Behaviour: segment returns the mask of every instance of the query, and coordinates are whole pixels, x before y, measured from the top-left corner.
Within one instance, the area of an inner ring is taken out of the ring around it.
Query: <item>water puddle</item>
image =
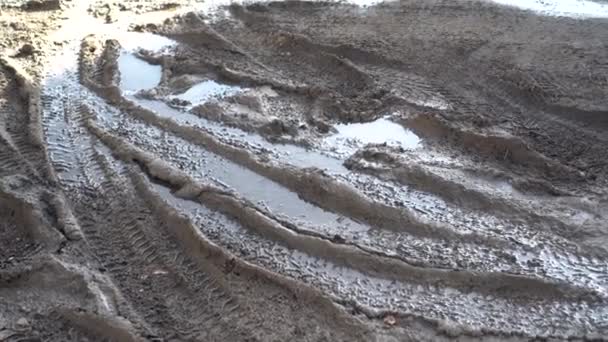
[[[221,98],[221,97],[234,95],[240,92],[242,88],[219,83],[213,80],[207,80],[193,86],[184,93],[170,97],[170,99],[177,99],[188,102],[190,106],[195,106],[203,103],[213,98]]]
[[[154,88],[160,83],[162,76],[162,67],[159,65],[154,65],[135,56],[133,52],[141,49],[154,52],[160,52],[175,45],[176,42],[166,37],[154,34],[142,32],[123,32],[112,34],[119,42],[123,50],[122,50],[118,60],[119,69],[121,77],[119,87],[123,92],[130,93]]]
[[[128,128],[128,132],[123,130],[122,135],[132,143],[146,149],[151,149],[158,155],[162,155],[163,159],[179,169],[186,170],[196,179],[202,182],[214,181],[218,185],[237,191],[239,195],[245,198],[279,218],[283,218],[313,231],[323,231],[333,234],[341,233],[347,231],[366,231],[370,228],[347,218],[322,209],[301,199],[298,194],[277,183],[231,161],[178,137],[169,136],[160,130],[131,120],[131,123],[121,122],[122,129]]]
[[[305,168],[314,167],[331,172],[340,173],[346,173],[347,169],[342,165],[342,161],[338,159],[330,157],[316,151],[306,149],[300,146],[285,144],[272,144],[259,135],[245,132],[237,128],[229,127],[197,116],[193,114],[175,109],[160,101],[137,98],[133,96],[126,96],[132,101],[145,108],[154,112],[161,117],[169,118],[181,124],[196,127],[215,136],[223,142],[235,146],[245,147],[253,151],[274,154],[277,160],[281,160],[294,166]]]
[[[525,10],[530,10],[543,15],[554,16],[564,16],[576,18],[608,18],[608,4],[602,4],[598,1],[578,0],[490,0],[503,5],[512,6]]]
[[[233,95],[245,90],[238,86],[222,84],[212,80],[206,80],[194,85],[184,92],[171,97],[188,103],[184,108],[176,109],[161,101],[141,98],[132,95],[138,91],[156,87],[161,81],[162,67],[150,64],[131,53],[139,48],[160,51],[175,44],[171,39],[150,34],[130,33],[119,39],[124,49],[118,61],[121,75],[120,88],[129,99],[145,108],[155,112],[158,116],[171,118],[179,123],[200,128],[231,144],[241,147],[245,146],[255,151],[271,152],[277,159],[298,167],[314,167],[336,173],[344,173],[348,172],[342,164],[343,160],[368,143],[385,143],[409,149],[419,147],[420,139],[415,134],[385,117],[369,123],[341,124],[334,127],[339,131],[320,145],[321,152],[295,145],[270,143],[258,134],[248,133],[237,128],[224,126],[220,123],[202,118],[187,111],[188,109],[212,99]],[[277,96],[273,89],[260,89],[269,96]],[[138,41],[145,41],[144,45],[138,45]]]
[[[121,75],[119,88],[126,93],[131,93],[143,90],[151,89],[157,86],[161,82],[162,68],[160,65],[153,65],[129,53],[123,52],[118,59],[120,75]]]
[[[420,146],[420,138],[412,132],[406,129],[402,126],[390,120],[388,116],[386,116],[371,122],[363,123],[339,124],[333,127],[338,131],[338,133],[326,139],[324,143],[340,154],[353,154],[357,150],[369,144],[384,144],[401,147],[405,149],[414,149]]]

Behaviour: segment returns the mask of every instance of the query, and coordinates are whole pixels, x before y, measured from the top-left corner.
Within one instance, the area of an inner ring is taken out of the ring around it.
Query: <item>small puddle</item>
[[[419,147],[420,139],[415,134],[386,117],[367,123],[341,124],[337,125],[338,134],[328,138],[321,148],[328,147],[326,154],[294,145],[269,143],[263,137],[199,117],[185,110],[215,98],[233,95],[243,91],[241,87],[218,83],[214,80],[206,80],[196,84],[181,94],[174,95],[170,99],[178,99],[189,103],[183,111],[171,107],[162,101],[138,98],[132,95],[141,90],[152,89],[161,82],[162,67],[151,64],[135,56],[132,52],[140,48],[159,51],[175,44],[173,40],[153,34],[130,32],[119,40],[124,49],[118,61],[121,75],[120,89],[129,99],[163,117],[168,117],[182,124],[199,127],[225,141],[235,142],[279,155],[279,159],[298,167],[314,167],[336,173],[348,173],[342,164],[343,160],[358,149],[370,143],[386,143],[409,149]],[[138,45],[140,40],[144,45]]]
[[[420,146],[420,138],[411,131],[392,121],[386,116],[371,122],[363,123],[339,124],[334,126],[339,133],[327,138],[325,143],[338,152],[342,154],[352,154],[358,149],[368,144],[387,144],[393,146],[399,146],[406,149],[414,149]]]
[[[178,137],[168,137],[164,135],[163,131],[153,127],[144,127],[145,124],[133,122],[130,126],[129,141],[141,147],[145,146],[154,148],[155,153],[164,155],[163,159],[182,170],[189,169],[191,175],[199,181],[206,182],[212,180],[217,184],[237,191],[242,196],[280,218],[284,218],[301,226],[317,232],[327,232],[333,234],[348,232],[363,232],[369,230],[368,226],[356,222],[350,219],[325,210],[301,199],[298,194],[273,181],[227,159],[208,151],[203,148]]]
[[[174,46],[176,42],[166,37],[150,33],[140,32],[123,32],[115,35],[123,50],[118,60],[119,69],[121,77],[119,87],[123,92],[130,93],[154,88],[160,83],[162,75],[162,67],[159,65],[154,65],[135,56],[133,52],[141,49],[155,52],[159,52],[170,47]]]
[[[127,96],[128,99],[147,109],[152,111],[161,117],[170,118],[183,125],[194,126],[212,134],[224,142],[233,145],[237,144],[252,147],[256,150],[262,150],[277,154],[279,159],[294,166],[306,168],[313,167],[337,173],[348,173],[347,169],[343,166],[341,160],[327,156],[316,151],[306,149],[300,146],[285,144],[273,144],[268,142],[263,138],[256,134],[245,132],[237,128],[225,126],[219,123],[202,118],[190,113],[178,110],[171,107],[161,101],[137,98],[133,96]]]
[[[120,75],[120,89],[126,93],[133,93],[142,90],[151,89],[157,86],[161,82],[162,68],[160,65],[153,65],[137,57],[130,53],[122,52],[118,60]]]
[[[192,107],[203,103],[213,98],[221,98],[221,97],[234,95],[240,92],[242,88],[219,83],[213,80],[207,80],[193,86],[185,92],[171,97],[171,99],[177,99],[189,102]]]
[[[598,1],[578,0],[494,0],[490,0],[498,4],[516,7],[525,10],[530,10],[543,15],[554,16],[564,16],[576,18],[608,18],[608,4],[602,4]]]

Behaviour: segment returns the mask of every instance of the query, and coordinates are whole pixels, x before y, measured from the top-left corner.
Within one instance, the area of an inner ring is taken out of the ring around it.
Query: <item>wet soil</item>
[[[404,1],[379,3],[347,2],[172,3],[160,1],[2,2],[0,104],[0,340],[235,341],[433,341],[604,340],[608,334],[608,263],[607,187],[608,71],[605,64],[608,27],[600,2],[574,7],[553,1],[509,7],[486,1]]]

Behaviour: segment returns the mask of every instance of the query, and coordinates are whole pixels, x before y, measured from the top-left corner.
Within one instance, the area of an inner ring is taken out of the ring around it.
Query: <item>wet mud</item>
[[[1,59],[0,162],[0,339],[153,341],[436,341],[603,340],[608,336],[607,157],[607,70],[603,64],[608,25],[600,12],[553,4],[511,7],[487,1],[428,1],[372,3],[299,1],[219,4],[136,1],[118,5],[104,2],[4,4],[8,12],[35,18],[42,12],[53,13],[45,31],[34,25],[21,27],[39,54],[16,48]]]

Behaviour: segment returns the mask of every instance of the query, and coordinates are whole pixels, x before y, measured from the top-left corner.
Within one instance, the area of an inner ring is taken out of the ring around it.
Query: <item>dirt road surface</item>
[[[0,1],[0,341],[511,341],[608,340],[608,4],[602,1],[406,0],[380,3],[360,0],[351,2],[109,1]]]

